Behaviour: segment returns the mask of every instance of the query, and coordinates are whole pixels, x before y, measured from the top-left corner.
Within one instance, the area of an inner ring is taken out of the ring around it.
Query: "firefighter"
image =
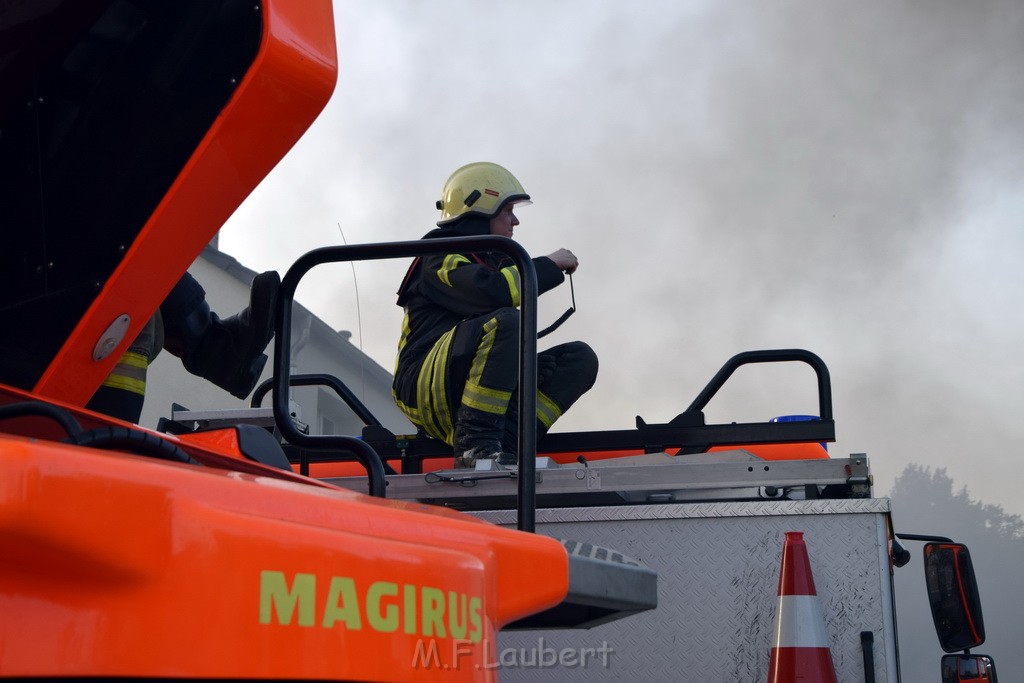
[[[473,467],[478,460],[492,459],[503,465],[517,464],[517,432],[520,278],[517,267],[503,253],[440,253],[414,259],[398,292],[398,303],[405,312],[392,392],[397,405],[408,418],[424,432],[453,446],[456,467]],[[511,238],[519,221],[514,212],[517,206],[530,203],[530,197],[510,171],[494,163],[478,162],[461,167],[448,178],[437,205],[442,217],[424,239],[493,234]],[[575,340],[538,353],[537,435],[539,439],[579,397],[594,385],[598,368],[597,356],[587,344]],[[565,248],[533,260],[540,294],[552,289],[578,268],[578,258]]]
[[[210,310],[203,288],[189,272],[185,273],[88,403],[87,408],[133,423],[138,423],[143,407],[148,366],[164,348],[180,359],[185,369],[193,374],[206,379],[242,400],[253,390],[268,359],[263,352],[273,336],[273,315],[280,278],[277,272],[269,271],[256,276],[251,285],[249,305],[241,312],[224,320]]]

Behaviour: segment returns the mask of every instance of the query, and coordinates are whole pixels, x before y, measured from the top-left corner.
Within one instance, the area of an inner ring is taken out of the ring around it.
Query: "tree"
[[[894,522],[911,523],[920,528],[933,528],[934,532],[924,531],[919,533],[933,533],[937,535],[970,534],[972,538],[1000,542],[1024,540],[1024,522],[1019,515],[1011,515],[1004,512],[1001,506],[971,500],[966,486],[953,494],[953,481],[942,467],[934,471],[921,465],[910,464],[895,481],[890,494],[894,502],[894,509],[898,506],[902,519],[894,517]]]
[[[977,575],[988,639],[975,652],[993,655],[999,672],[1008,680],[1018,671],[1024,670],[1024,638],[1019,627],[1018,606],[1024,602],[1024,587],[1019,580],[1018,564],[1024,560],[1024,522],[1019,515],[1009,515],[999,506],[972,500],[965,485],[954,494],[954,483],[945,470],[910,464],[895,481],[889,495],[892,501],[895,532],[945,536],[969,546]],[[935,636],[923,581],[920,543],[904,542],[914,556],[909,564],[897,570],[895,577],[902,674],[907,683],[931,683],[939,679],[939,661],[942,653]]]

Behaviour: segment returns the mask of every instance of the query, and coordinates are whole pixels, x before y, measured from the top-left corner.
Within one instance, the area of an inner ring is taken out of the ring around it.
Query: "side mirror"
[[[943,649],[946,653],[973,648],[983,643],[985,639],[983,618],[977,584],[968,548],[964,544],[937,542],[924,545],[925,577],[930,605],[938,638]]]
[[[993,659],[987,655],[944,655],[941,663],[942,683],[998,683]]]

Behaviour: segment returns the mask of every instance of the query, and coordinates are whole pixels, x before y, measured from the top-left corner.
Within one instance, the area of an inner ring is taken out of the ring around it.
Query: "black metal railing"
[[[689,413],[702,412],[712,398],[739,367],[749,364],[773,362],[804,362],[813,368],[817,376],[819,411],[818,417],[825,422],[833,419],[832,411],[830,377],[824,362],[816,354],[800,349],[784,349],[782,350],[761,350],[742,352],[735,355],[726,362],[684,412]]]
[[[308,475],[309,463],[356,459],[366,468],[370,495],[386,496],[386,472],[395,472],[384,460],[400,458],[403,474],[421,473],[424,458],[450,457],[453,449],[445,443],[428,437],[399,437],[389,432],[360,400],[337,377],[322,374],[290,375],[291,308],[298,283],[313,267],[329,263],[411,257],[456,251],[495,251],[507,254],[519,268],[522,275],[521,303],[519,420],[518,529],[529,531],[535,530],[536,500],[536,453],[642,450],[649,453],[677,449],[679,455],[702,452],[713,446],[835,441],[835,432],[829,371],[820,357],[803,349],[756,350],[739,353],[730,357],[684,411],[665,424],[648,424],[638,415],[636,429],[549,433],[537,444],[535,420],[525,418],[536,414],[537,281],[531,258],[517,243],[504,237],[486,236],[328,247],[314,250],[301,257],[283,277],[278,304],[273,379],[258,387],[251,402],[257,408],[272,389],[275,423],[286,443],[297,450],[301,471]],[[703,409],[741,366],[769,362],[801,362],[811,366],[817,377],[818,415],[811,421],[705,424]],[[322,384],[331,387],[364,423],[363,436],[308,435],[298,430],[288,411],[288,387]]]
[[[296,261],[282,279],[277,305],[272,392],[275,423],[284,440],[296,446],[312,450],[348,453],[366,468],[370,495],[386,497],[385,467],[379,453],[363,440],[353,436],[304,434],[295,426],[288,409],[288,388],[294,385],[290,367],[291,323],[294,296],[299,282],[312,268],[329,263],[414,257],[438,253],[485,251],[504,253],[511,258],[521,273],[520,370],[519,417],[518,528],[525,531],[535,531],[536,419],[536,376],[537,306],[538,285],[532,261],[526,251],[512,239],[492,235],[326,247],[308,252]],[[369,425],[376,420],[366,410],[360,417]],[[350,405],[345,392],[338,392]]]

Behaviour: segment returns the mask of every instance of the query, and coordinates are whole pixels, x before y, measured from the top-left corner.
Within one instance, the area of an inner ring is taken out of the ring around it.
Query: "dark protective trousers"
[[[499,444],[506,453],[518,453],[517,423],[520,319],[518,309],[509,307],[462,322],[439,340],[425,358],[418,377],[415,397],[400,396],[401,401],[417,406],[418,424],[429,434],[450,444],[460,453],[475,447]],[[569,342],[538,353],[537,435],[539,439],[569,407],[594,385],[599,362],[592,349],[584,342]]]

